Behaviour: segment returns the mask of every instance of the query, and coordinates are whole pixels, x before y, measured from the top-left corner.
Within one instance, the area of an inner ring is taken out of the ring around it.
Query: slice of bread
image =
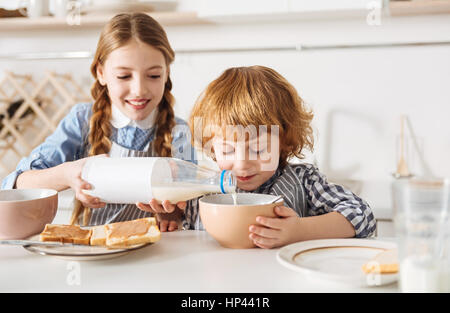
[[[67,225],[51,224],[47,224],[42,232],[39,237],[40,241],[55,241],[64,243],[68,243],[88,245],[90,244],[90,239],[92,230],[88,230],[82,229],[76,225]]]
[[[83,229],[76,225],[47,224],[44,230],[39,237],[40,241],[55,241],[65,243],[69,243],[96,246],[106,246],[112,248],[128,248],[137,245],[155,242],[160,239],[160,232],[154,217],[134,220],[103,225],[95,226],[90,229]]]
[[[94,226],[92,229],[92,234],[90,240],[90,245],[95,246],[106,246],[106,230],[105,225],[102,225],[98,226]]]
[[[155,219],[154,217],[149,217],[130,221],[113,223],[105,225],[106,231],[106,246],[113,248],[124,248],[146,243],[152,243],[158,241],[161,235]]]
[[[399,269],[398,260],[398,253],[397,249],[388,249],[390,250],[385,250],[376,255],[376,256],[362,266],[362,270],[367,274],[371,273],[382,274],[388,274],[397,273]]]

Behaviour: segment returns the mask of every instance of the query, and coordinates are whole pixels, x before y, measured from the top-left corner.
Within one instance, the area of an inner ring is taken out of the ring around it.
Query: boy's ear
[[[102,86],[104,86],[106,85],[103,69],[102,65],[99,64],[97,67],[96,72],[98,81],[99,81]]]

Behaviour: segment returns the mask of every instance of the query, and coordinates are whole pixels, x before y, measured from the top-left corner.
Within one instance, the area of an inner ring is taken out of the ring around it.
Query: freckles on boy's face
[[[241,144],[234,142],[229,142],[221,140],[215,140],[213,144],[217,165],[223,170],[231,170],[237,179],[237,187],[243,190],[252,191],[257,189],[274,175],[278,167],[279,159],[279,149],[270,149],[266,144],[254,144],[248,142]],[[269,150],[274,151],[269,153]]]

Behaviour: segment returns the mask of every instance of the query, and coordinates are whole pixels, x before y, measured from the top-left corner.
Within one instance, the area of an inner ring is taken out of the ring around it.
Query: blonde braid
[[[158,106],[158,113],[156,119],[156,130],[155,139],[153,142],[153,147],[158,156],[165,157],[172,157],[172,129],[175,125],[175,116],[173,108],[174,101],[174,97],[171,93],[172,84],[170,78],[168,78],[165,87],[163,98]]]
[[[103,86],[97,81],[94,85],[91,92],[95,101],[92,108],[93,113],[90,119],[90,131],[88,139],[89,140],[90,148],[88,155],[91,156],[110,152],[111,142],[110,138],[111,134],[111,129],[110,120],[112,115],[111,104],[107,92],[106,86]]]
[[[93,113],[90,119],[90,130],[88,140],[90,147],[88,154],[88,156],[92,156],[110,152],[111,144],[110,138],[111,132],[110,119],[112,114],[111,110],[111,106],[107,92],[106,86],[102,86],[97,80],[94,84],[91,90],[92,97],[95,99],[92,109]],[[91,209],[87,207],[83,207],[78,199],[71,216],[70,224],[76,224],[82,212],[83,212],[83,225],[87,225],[90,217]]]

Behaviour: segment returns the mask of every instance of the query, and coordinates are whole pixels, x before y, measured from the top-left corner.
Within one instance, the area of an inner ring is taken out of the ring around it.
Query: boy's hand
[[[295,235],[299,229],[298,223],[299,221],[299,217],[293,209],[283,206],[274,207],[274,211],[277,216],[273,218],[269,217],[259,216],[255,220],[262,225],[251,225],[249,228],[250,233],[249,238],[253,241],[255,245],[261,248],[273,248],[283,246],[295,242]]]

